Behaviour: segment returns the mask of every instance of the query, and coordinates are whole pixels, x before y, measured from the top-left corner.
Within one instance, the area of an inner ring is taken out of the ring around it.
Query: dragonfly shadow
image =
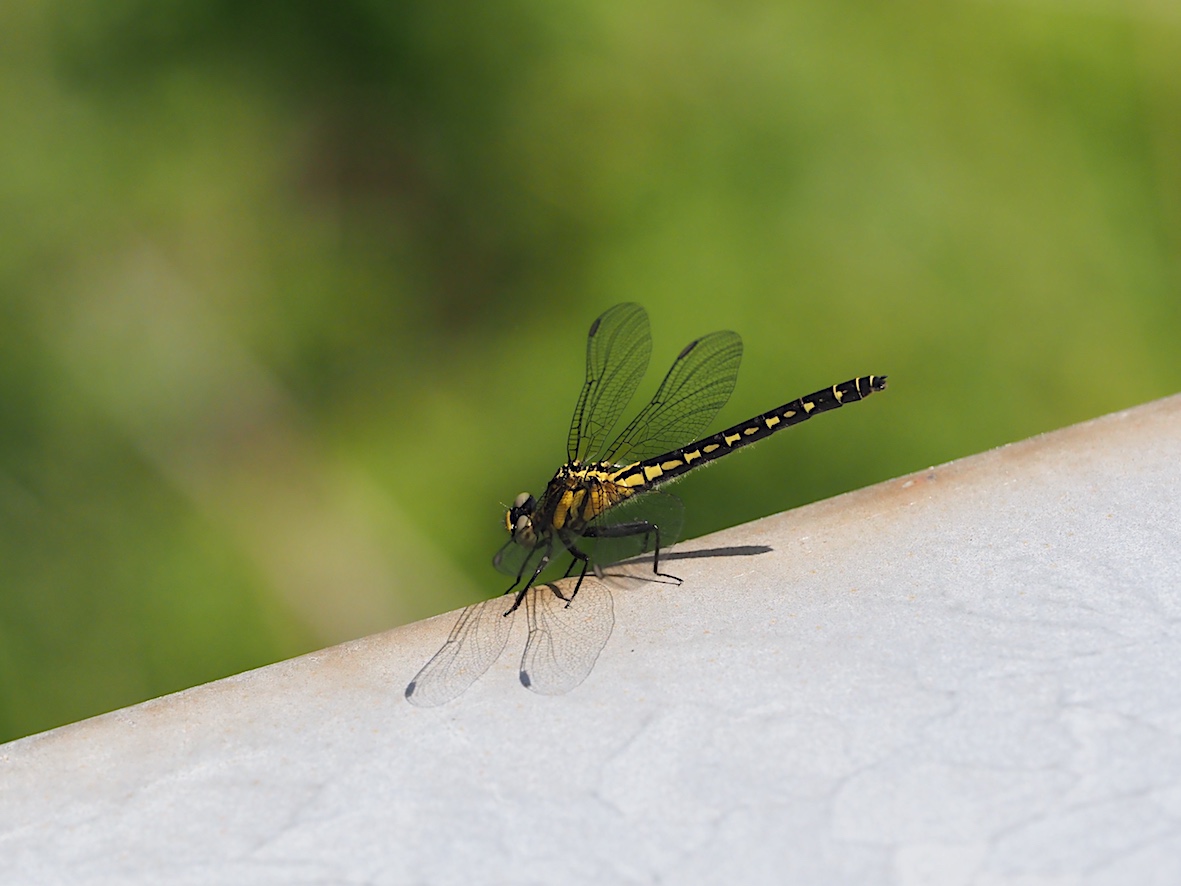
[[[720,557],[738,557],[755,556],[771,552],[774,548],[764,545],[746,545],[702,549],[687,551],[662,551],[660,555],[660,573],[654,573],[654,557],[649,554],[604,566],[596,566],[595,573],[598,578],[610,583],[613,588],[633,590],[644,586],[659,585],[679,586],[682,582],[679,578],[664,572],[670,561]]]
[[[688,551],[673,551],[662,555],[661,560],[682,560],[702,558],[753,556],[768,553],[774,550],[771,546],[763,545],[743,545],[714,548],[710,548]]]
[[[672,561],[721,557],[738,557],[755,556],[768,553],[774,550],[770,545],[745,545],[701,549],[686,551],[661,551],[660,562],[662,566]],[[645,579],[658,583],[669,583],[651,575],[654,560],[651,553],[599,568],[595,572],[602,578],[612,578]]]

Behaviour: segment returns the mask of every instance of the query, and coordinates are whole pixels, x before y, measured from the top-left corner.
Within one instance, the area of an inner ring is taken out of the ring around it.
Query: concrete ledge
[[[808,884],[1177,883],[1181,875],[1181,397],[1174,397],[686,543],[680,553],[723,548],[721,555],[678,558],[681,587],[639,581],[611,591],[615,627],[584,682],[562,695],[527,692],[517,678],[527,619],[517,618],[504,651],[460,698],[432,709],[407,704],[402,689],[446,639],[457,615],[436,618],[0,746],[0,882],[165,884],[753,882]]]

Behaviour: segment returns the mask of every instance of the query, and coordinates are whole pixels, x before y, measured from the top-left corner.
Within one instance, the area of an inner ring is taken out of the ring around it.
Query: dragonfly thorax
[[[562,466],[548,484],[544,493],[537,499],[527,493],[521,493],[506,514],[506,527],[516,542],[526,547],[535,547],[554,533],[576,536],[582,533],[588,524],[608,509],[633,495],[634,490],[615,481],[615,477],[620,471],[619,467],[608,462],[585,465],[572,461]]]

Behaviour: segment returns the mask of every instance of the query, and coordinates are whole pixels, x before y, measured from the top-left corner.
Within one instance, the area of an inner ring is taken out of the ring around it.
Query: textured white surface
[[[647,583],[614,591],[615,630],[586,681],[566,695],[541,696],[522,689],[515,672],[525,642],[523,618],[493,668],[455,702],[427,710],[406,703],[402,688],[445,639],[456,615],[432,619],[0,747],[0,883],[505,883],[1082,884],[1177,884],[1181,868],[1181,398],[1172,398],[697,540],[679,550],[770,547],[675,560],[682,587]]]

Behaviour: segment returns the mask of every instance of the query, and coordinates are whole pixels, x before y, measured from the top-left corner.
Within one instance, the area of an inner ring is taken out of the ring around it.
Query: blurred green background
[[[714,429],[857,373],[889,373],[887,394],[804,426],[680,484],[690,537],[1181,390],[1181,13],[1172,2],[858,2],[616,3],[209,0],[9,0],[0,6],[0,741],[456,607],[504,589],[488,560],[502,539],[502,505],[523,489],[539,491],[560,460],[581,375],[586,327],[609,304],[634,299],[649,308],[656,348],[646,394],[687,339],[720,327],[742,332],[747,354],[738,388]]]

